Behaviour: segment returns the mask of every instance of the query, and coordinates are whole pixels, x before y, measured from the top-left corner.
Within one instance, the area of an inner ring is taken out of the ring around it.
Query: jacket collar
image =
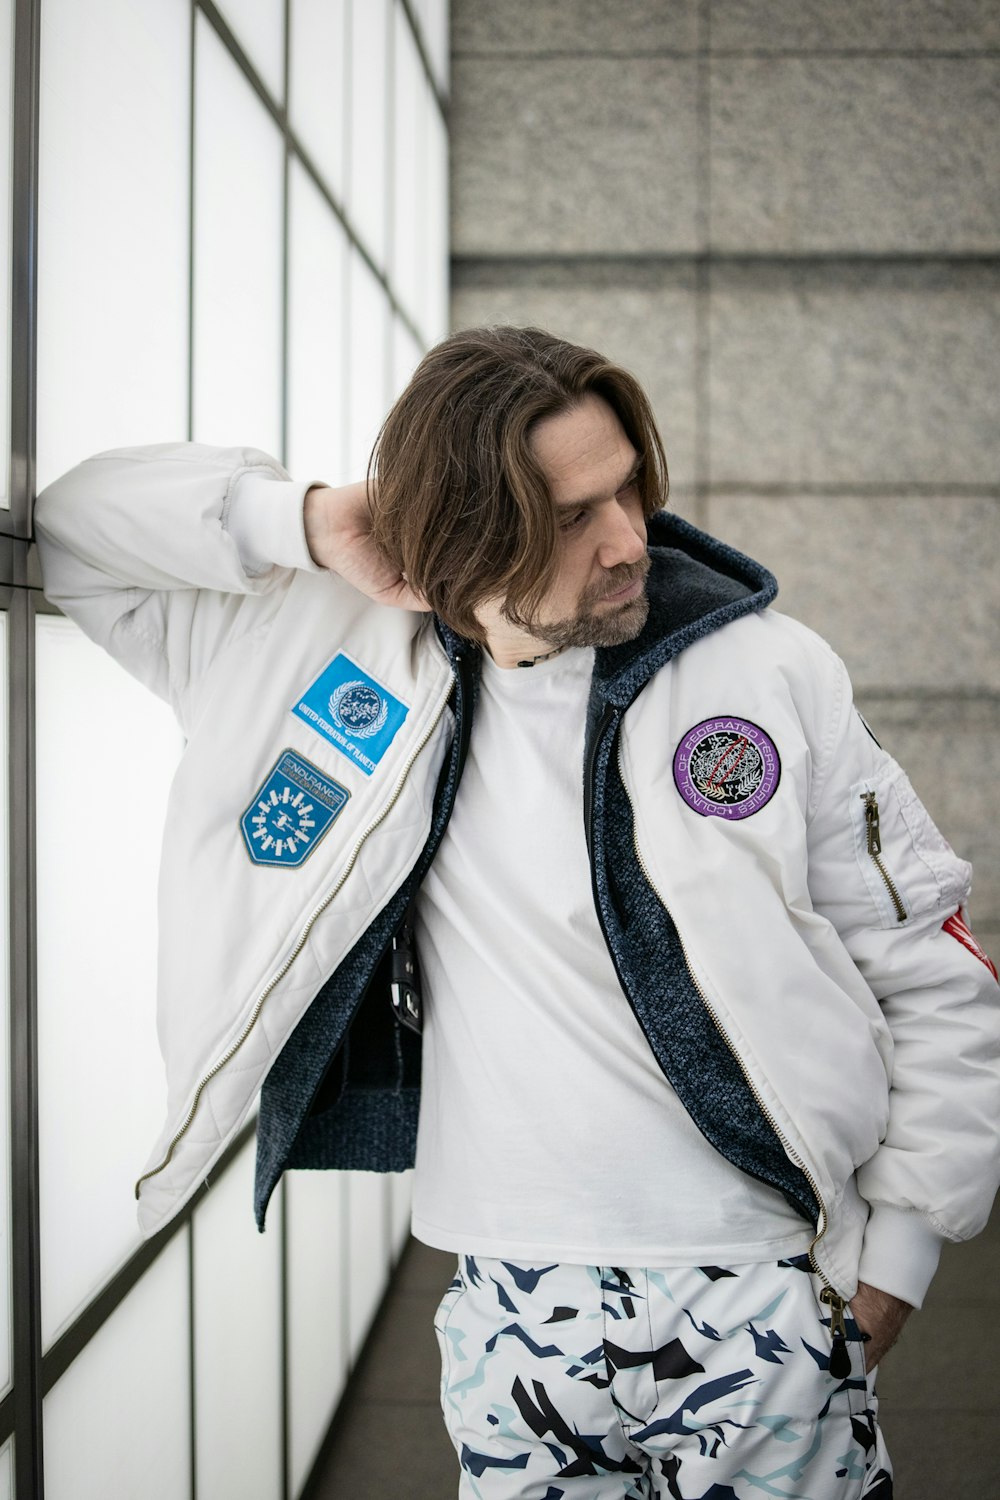
[[[659,511],[648,524],[651,567],[647,586],[650,608],[646,623],[637,637],[621,645],[596,650],[592,689],[594,696],[624,709],[651,676],[693,642],[744,615],[764,609],[777,595],[777,581],[766,568],[671,512]],[[437,632],[453,665],[459,656],[478,655],[478,649],[437,619]]]
[[[624,709],[644,685],[664,664],[696,641],[740,617],[764,609],[777,595],[777,581],[766,568],[672,513],[660,511],[649,523],[649,551],[652,563],[647,588],[650,607],[646,623],[637,637],[620,645],[596,650],[593,681],[594,691],[606,701]]]

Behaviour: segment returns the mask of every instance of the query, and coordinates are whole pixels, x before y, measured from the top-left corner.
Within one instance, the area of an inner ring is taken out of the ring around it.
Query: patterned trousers
[[[878,1426],[873,1377],[864,1373],[864,1343],[848,1315],[849,1376],[830,1376],[831,1320],[806,1257],[742,1266],[662,1269],[561,1264],[539,1266],[464,1255],[434,1318],[442,1358],[441,1407],[461,1464],[460,1500],[756,1500],[892,1500],[891,1469]]]

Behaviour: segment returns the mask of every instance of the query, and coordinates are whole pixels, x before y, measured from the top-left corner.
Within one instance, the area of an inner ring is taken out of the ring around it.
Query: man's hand
[[[861,1331],[870,1335],[870,1340],[865,1346],[866,1372],[875,1366],[894,1344],[907,1318],[913,1309],[911,1305],[892,1295],[870,1285],[862,1282],[850,1304],[850,1311]]]
[[[305,534],[310,553],[316,563],[336,573],[364,594],[381,604],[427,612],[430,607],[376,548],[371,535],[371,516],[367,485],[363,482],[338,488],[312,486],[306,494],[303,515]]]

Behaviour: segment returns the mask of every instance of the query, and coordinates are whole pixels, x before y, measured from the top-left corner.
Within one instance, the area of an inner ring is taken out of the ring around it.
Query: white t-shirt
[[[769,1260],[804,1251],[812,1238],[809,1227],[778,1192],[741,1172],[710,1146],[688,1116],[656,1061],[617,979],[595,912],[583,821],[582,739],[594,652],[576,648],[528,669],[500,669],[486,655],[468,760],[449,827],[419,895],[416,924],[424,993],[423,1077],[414,1190],[413,1233],[432,1247],[496,1257],[598,1264],[702,1264]]]

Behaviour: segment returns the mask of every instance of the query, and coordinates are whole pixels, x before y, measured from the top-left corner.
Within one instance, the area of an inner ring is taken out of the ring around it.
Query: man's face
[[[634,638],[642,628],[649,609],[644,585],[650,564],[646,548],[646,528],[637,476],[638,456],[615,412],[602,398],[590,394],[571,410],[542,420],[533,432],[531,448],[543,471],[556,512],[559,537],[556,572],[542,604],[531,623],[531,637],[551,648],[570,646],[611,646]]]

